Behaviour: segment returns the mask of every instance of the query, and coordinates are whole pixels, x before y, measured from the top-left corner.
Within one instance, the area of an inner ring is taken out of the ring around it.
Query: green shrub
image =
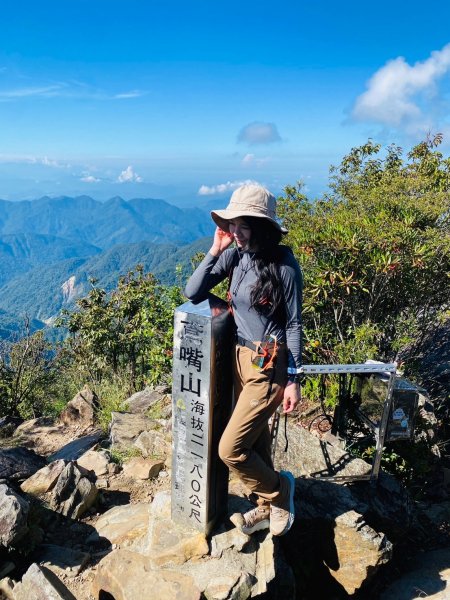
[[[98,423],[104,432],[108,431],[111,420],[111,412],[124,411],[127,407],[125,403],[127,396],[125,391],[127,387],[125,383],[118,378],[106,379],[108,378],[103,378],[94,388],[94,392],[96,393],[98,400],[98,405],[96,413],[96,418]]]
[[[303,268],[305,278],[304,299],[305,362],[331,363],[364,361],[369,358],[387,361],[394,361],[401,350],[409,346],[411,359],[419,355],[424,335],[450,309],[450,160],[435,149],[443,138],[436,136],[412,148],[405,159],[401,148],[390,146],[382,157],[380,146],[371,142],[351,150],[338,167],[332,168],[329,192],[318,200],[310,201],[303,192],[301,184],[286,187],[284,196],[279,199],[279,213],[289,232],[287,239]]]
[[[124,382],[124,393],[129,394],[141,389],[146,385],[170,381],[171,375],[173,337],[173,314],[175,307],[183,301],[180,288],[160,285],[151,273],[144,274],[142,267],[138,265],[135,270],[130,272],[119,280],[117,288],[108,295],[105,290],[97,287],[93,281],[93,287],[87,296],[77,301],[78,309],[72,312],[65,311],[57,324],[66,328],[70,334],[66,342],[67,350],[78,370],[95,388],[104,378],[111,379],[118,378]]]

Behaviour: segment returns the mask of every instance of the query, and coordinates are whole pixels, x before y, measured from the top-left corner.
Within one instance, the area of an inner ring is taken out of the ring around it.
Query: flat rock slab
[[[424,598],[428,600],[448,600],[450,597],[450,547],[448,548],[434,551],[421,554],[419,558],[414,561],[409,572],[404,575],[380,595],[380,600],[418,600]]]
[[[96,533],[90,535],[87,541],[95,542],[101,538],[106,539],[111,543],[123,547],[131,547],[139,543],[147,534],[149,524],[150,508],[150,504],[144,503],[130,505],[118,506],[112,508],[99,517],[95,525]]]
[[[0,449],[0,479],[8,479],[18,481],[26,479],[32,475],[37,471],[46,465],[46,460],[28,448],[20,447]]]
[[[68,461],[72,461],[76,460],[84,454],[88,450],[98,443],[102,436],[102,432],[99,430],[88,435],[73,440],[65,445],[59,450],[53,454],[47,459],[50,461],[58,460],[60,459]]]
[[[16,585],[13,590],[13,596],[14,600],[77,600],[73,595],[56,576],[50,570],[33,563],[23,577],[21,582]]]
[[[77,551],[70,548],[60,546],[51,544],[42,544],[37,549],[33,556],[37,564],[46,567],[58,576],[67,575],[73,577],[79,574],[88,561],[90,557],[88,553]]]
[[[100,598],[101,591],[109,594],[116,600],[156,599],[161,600],[200,600],[201,594],[190,576],[174,570],[152,570],[149,559],[141,555],[120,548],[107,556],[99,563],[97,574],[93,586],[93,594],[96,599]]]

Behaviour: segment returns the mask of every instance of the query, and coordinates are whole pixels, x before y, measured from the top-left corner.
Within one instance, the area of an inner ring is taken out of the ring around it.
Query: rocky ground
[[[370,471],[370,464],[351,457],[330,438],[315,411],[305,403],[301,407],[302,427],[298,418],[288,420],[289,447],[286,453],[281,434],[276,455],[277,466],[291,470],[296,478],[296,521],[290,533],[279,540],[263,532],[250,538],[241,533],[227,519],[208,537],[172,524],[170,517],[171,461],[171,404],[164,390],[145,390],[129,399],[122,412],[113,413],[108,435],[95,427],[95,397],[85,388],[71,403],[58,421],[40,419],[19,423],[0,420],[0,536],[0,596],[9,600],[44,600],[56,598],[71,600],[174,598],[181,600],[244,600],[253,596],[266,600],[340,600],[346,598],[412,600],[417,597],[445,598],[450,575],[447,560],[449,556],[450,486],[444,482],[440,500],[414,504],[402,486],[390,476],[381,476],[376,492],[365,482],[344,485],[318,478],[311,478],[311,474],[365,475]],[[230,480],[228,514],[250,507],[246,491],[238,481]]]
[[[73,549],[90,555],[80,573],[76,568],[74,572],[70,566],[61,570],[58,575],[77,600],[98,600],[92,594],[92,588],[99,562],[103,558],[113,549],[120,548],[120,544],[111,544],[87,543],[87,539],[93,532],[101,516],[114,507],[150,503],[158,492],[165,491],[170,492],[170,481],[167,471],[161,471],[157,478],[138,481],[121,473],[107,477],[108,488],[102,491],[97,507],[90,510],[87,515],[67,528],[67,524],[62,520],[46,535],[45,543],[59,545],[64,539],[64,547]]]

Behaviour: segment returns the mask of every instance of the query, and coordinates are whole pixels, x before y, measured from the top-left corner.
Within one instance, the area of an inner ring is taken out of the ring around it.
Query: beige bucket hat
[[[269,221],[279,230],[283,233],[287,233],[287,230],[280,225],[276,220],[276,198],[271,192],[262,186],[255,184],[244,184],[236,189],[231,196],[230,201],[226,209],[211,211],[212,220],[224,231],[229,232],[229,220],[235,218],[248,216],[262,218]]]

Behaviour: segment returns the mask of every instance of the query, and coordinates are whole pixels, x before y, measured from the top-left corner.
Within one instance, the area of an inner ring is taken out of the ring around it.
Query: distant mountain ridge
[[[75,241],[50,235],[26,233],[12,234],[0,235],[0,287],[19,274],[24,273],[37,266],[45,264],[52,264],[58,261],[74,257],[87,257],[100,253],[101,249],[86,242]]]
[[[213,230],[210,218],[207,212],[196,208],[181,209],[163,200],[138,198],[127,201],[119,197],[115,197],[105,202],[99,202],[88,196],[70,197],[62,196],[58,198],[43,197],[37,200],[12,202],[0,199],[0,235],[10,234],[42,234],[84,242],[105,249],[118,244],[145,241],[156,243],[173,242],[179,244],[185,244],[207,235],[211,235]]]
[[[127,202],[118,196],[106,202],[99,202],[88,196],[70,197],[63,196],[58,198],[45,197],[31,201],[10,202],[0,199],[0,338],[18,330],[24,316],[34,319],[32,328],[40,328],[46,323],[50,325],[63,307],[74,307],[76,299],[87,293],[90,288],[89,277],[97,279],[99,285],[108,290],[116,286],[118,278],[141,263],[146,271],[153,272],[162,283],[175,284],[177,265],[182,265],[186,274],[190,271],[189,258],[198,251],[206,251],[209,245],[214,226],[207,212],[194,208],[178,208],[163,200],[137,198]]]
[[[179,247],[174,244],[154,244],[147,242],[115,246],[97,255],[85,258],[72,258],[36,267],[13,278],[0,289],[0,329],[1,329],[1,311],[8,313],[9,329],[14,328],[11,324],[11,313],[17,316],[17,321],[26,316],[50,325],[62,308],[74,308],[76,299],[87,294],[91,286],[88,279],[93,278],[97,280],[97,284],[109,291],[115,287],[120,276],[124,275],[138,264],[142,264],[145,271],[154,273],[161,282],[168,285],[177,283],[176,267],[180,265],[183,280],[191,273],[190,258],[198,252],[206,252],[211,244],[211,238],[202,238],[190,244]]]

